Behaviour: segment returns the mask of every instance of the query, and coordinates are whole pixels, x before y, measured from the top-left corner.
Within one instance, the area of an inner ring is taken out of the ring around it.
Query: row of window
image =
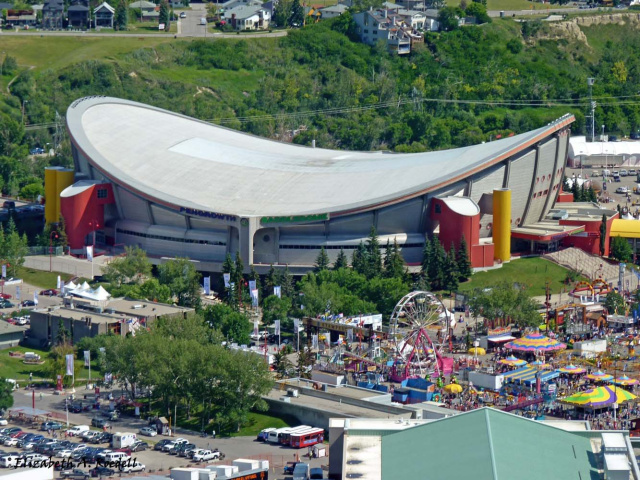
[[[320,250],[323,246],[321,245],[279,245],[279,249],[303,249]],[[358,248],[358,245],[332,245],[328,246],[325,246],[324,245],[325,250],[337,250],[341,249],[348,250],[354,250]],[[400,248],[423,248],[425,243],[408,243],[399,245]],[[381,249],[387,247],[381,245]]]
[[[226,246],[226,242],[216,241],[203,240],[199,239],[190,239],[148,234],[144,233],[121,229],[117,228],[117,233],[127,235],[151,239],[182,243],[195,244],[205,245],[220,246]]]

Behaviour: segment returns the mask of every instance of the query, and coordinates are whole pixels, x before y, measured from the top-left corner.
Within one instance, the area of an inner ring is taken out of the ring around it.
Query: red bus
[[[290,437],[290,446],[294,448],[302,448],[310,446],[315,445],[324,441],[324,429],[320,428],[313,428],[301,433],[292,433]]]
[[[303,433],[314,428],[306,425],[300,425],[299,427],[293,427],[288,429],[282,433],[279,439],[279,443],[283,445],[290,445],[291,435],[297,433]]]

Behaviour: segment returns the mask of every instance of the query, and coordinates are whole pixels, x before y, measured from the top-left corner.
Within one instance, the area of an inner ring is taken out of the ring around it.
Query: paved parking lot
[[[285,478],[283,472],[283,468],[286,462],[295,460],[297,455],[303,461],[308,461],[306,449],[297,449],[255,441],[255,437],[211,438],[203,438],[194,433],[179,429],[174,433],[173,438],[182,437],[201,448],[218,449],[227,456],[224,460],[216,462],[209,462],[205,464],[231,464],[232,459],[241,458],[248,458],[269,460],[271,468],[270,478],[277,479]],[[196,466],[188,459],[154,451],[135,452],[134,457],[146,466],[147,471],[165,472],[174,467]],[[66,415],[64,409],[64,396],[54,395],[51,390],[36,390],[35,401],[37,409],[53,412],[55,416],[55,421],[66,424]],[[147,426],[147,422],[131,417],[123,417],[118,421],[113,423],[113,432],[122,431],[137,432],[143,426]],[[32,407],[32,391],[22,389],[14,393],[14,406]],[[91,419],[97,415],[93,412],[85,412],[77,414],[69,413],[69,421],[71,425],[91,424]],[[328,458],[322,458],[309,460],[312,467],[328,467]],[[139,436],[139,438],[151,444],[168,437],[159,435],[154,437]],[[94,392],[80,389],[75,392],[75,399],[83,399],[85,393],[90,395]],[[36,431],[19,424],[15,424],[27,431]],[[120,395],[120,390],[116,389],[112,391],[114,395]],[[7,450],[7,447],[0,446],[0,449]],[[11,451],[19,450],[10,447]]]
[[[606,190],[602,190],[600,196],[602,206],[606,208],[615,209],[619,203],[621,207],[628,206],[632,214],[638,209],[640,209],[640,195],[633,192],[634,187],[638,187],[637,176],[638,169],[634,169],[637,174],[624,176],[620,176],[620,182],[606,181]],[[596,190],[600,190],[603,185],[602,171],[605,167],[591,168],[582,169],[578,168],[567,168],[566,173],[567,177],[582,175],[592,181],[596,187]],[[616,190],[620,187],[625,187],[630,191],[629,199],[625,193],[617,193]],[[621,167],[614,167],[608,166],[607,168],[610,172],[623,170]],[[630,168],[625,168],[628,172]]]

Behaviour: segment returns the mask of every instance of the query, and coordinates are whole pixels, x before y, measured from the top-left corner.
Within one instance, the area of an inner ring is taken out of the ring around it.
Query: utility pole
[[[590,77],[586,80],[589,88],[589,97],[591,112],[590,118],[591,120],[591,142],[595,141],[595,114],[596,102],[593,101],[592,90],[593,85],[596,78]]]
[[[545,295],[546,317],[546,331],[548,335],[549,327],[549,312],[551,304],[550,299],[550,292],[549,281],[545,282]]]

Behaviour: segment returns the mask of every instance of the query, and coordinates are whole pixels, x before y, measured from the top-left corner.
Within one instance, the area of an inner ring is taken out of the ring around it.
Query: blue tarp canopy
[[[555,371],[544,371],[531,367],[527,366],[512,371],[508,373],[504,374],[504,382],[523,383],[530,385],[536,382],[536,376],[538,373],[542,384],[555,378],[559,377],[559,373]]]

